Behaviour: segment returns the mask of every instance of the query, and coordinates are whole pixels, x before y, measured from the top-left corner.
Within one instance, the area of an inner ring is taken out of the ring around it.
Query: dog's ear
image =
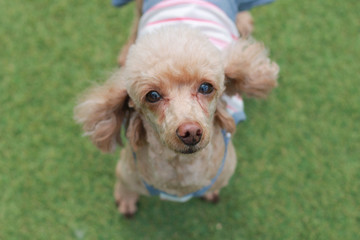
[[[278,65],[270,60],[268,57],[268,53],[263,44],[256,42],[253,40],[239,39],[227,48],[224,53],[226,84],[225,82],[226,88],[225,92],[229,95],[232,95],[236,93],[243,94],[250,97],[266,97],[269,92],[277,85],[277,81],[279,69]]]
[[[220,100],[217,105],[216,111],[215,114],[215,123],[219,125],[220,127],[230,133],[234,133],[236,129],[236,126],[234,120],[229,114],[226,110],[226,103],[225,103],[221,100]]]
[[[75,119],[78,123],[82,124],[86,135],[90,136],[91,140],[98,148],[104,152],[108,152],[114,150],[117,143],[122,144],[120,132],[123,122],[129,119],[130,111],[127,103],[129,98],[127,92],[121,79],[117,79],[121,76],[117,73],[103,85],[95,87],[86,92],[79,102],[74,111]]]
[[[135,151],[140,147],[146,142],[146,131],[139,113],[134,111],[131,115],[128,126],[127,127],[126,135],[129,140],[132,147]]]

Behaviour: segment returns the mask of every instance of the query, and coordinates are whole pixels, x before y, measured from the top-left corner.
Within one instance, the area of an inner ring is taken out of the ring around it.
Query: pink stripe
[[[210,38],[208,39],[216,45],[223,47],[227,46],[229,43],[229,42],[219,39],[211,37],[208,37]]]
[[[237,111],[238,109],[235,108],[230,105],[227,105],[227,108],[233,110],[233,111]]]
[[[222,13],[223,14],[225,14],[219,7],[211,3],[205,1],[187,0],[163,0],[163,1],[154,6],[147,11],[152,11],[158,9],[165,8],[171,6],[173,6],[190,3],[209,7],[210,8],[214,9]],[[216,25],[228,30],[230,33],[233,40],[237,40],[238,38],[239,37],[231,33],[228,28],[217,22],[206,20],[190,18],[173,18],[175,19],[171,19],[161,20],[157,21],[148,23],[147,26],[158,24],[166,22],[179,21],[195,21],[208,23]]]
[[[183,21],[190,21],[199,22],[203,22],[216,25],[221,27],[224,28],[225,28],[224,26],[216,22],[215,22],[208,20],[201,19],[189,18],[170,18],[172,19],[167,19],[151,22],[146,25],[148,26],[158,24],[166,22]]]
[[[220,9],[215,5],[211,3],[203,1],[187,0],[177,0],[179,1],[171,0],[165,0],[160,3],[154,6],[147,11],[152,11],[158,9],[164,8],[166,7],[173,6],[190,3],[200,5],[209,7],[215,9],[219,11],[223,11]]]

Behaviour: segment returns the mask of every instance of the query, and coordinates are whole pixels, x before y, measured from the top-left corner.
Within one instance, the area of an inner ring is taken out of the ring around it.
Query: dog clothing
[[[240,36],[235,23],[236,16],[239,11],[247,10],[255,6],[271,2],[272,0],[144,0],[143,5],[143,14],[140,20],[138,31],[138,37],[150,32],[160,27],[177,24],[185,24],[198,29],[207,36],[210,41],[221,50]],[[113,5],[117,6],[121,6],[131,1],[132,0],[113,0]]]
[[[256,6],[262,5],[273,2],[275,0],[208,0],[206,1],[215,5],[219,8],[223,10],[228,16],[228,17],[234,21],[235,21],[236,15],[239,12],[248,10]],[[152,7],[158,3],[162,1],[163,0],[144,0],[142,12],[144,13]],[[117,7],[120,7],[132,1],[133,0],[112,0],[112,4]]]

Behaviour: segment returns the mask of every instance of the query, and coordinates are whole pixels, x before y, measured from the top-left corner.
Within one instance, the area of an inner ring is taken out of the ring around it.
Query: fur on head
[[[142,37],[131,47],[124,67],[118,71],[102,86],[95,87],[86,94],[75,109],[75,119],[82,124],[86,134],[90,136],[94,144],[104,152],[114,149],[116,143],[121,143],[120,134],[121,128],[124,123],[130,143],[135,150],[146,143],[148,132],[154,133],[156,138],[168,148],[179,153],[192,153],[204,148],[209,142],[213,134],[212,130],[215,123],[230,132],[235,130],[234,121],[226,111],[220,98],[224,91],[229,94],[240,93],[258,97],[265,96],[276,84],[278,69],[276,63],[271,63],[264,48],[261,44],[240,40],[222,52],[210,43],[206,37],[194,29],[182,25],[162,28]]]

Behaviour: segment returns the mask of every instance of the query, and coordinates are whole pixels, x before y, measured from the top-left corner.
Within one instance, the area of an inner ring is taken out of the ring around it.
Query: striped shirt
[[[141,19],[139,24],[138,35],[139,37],[160,27],[179,24],[185,24],[198,29],[207,36],[210,41],[221,50],[239,37],[239,34],[235,24],[222,10],[215,5],[206,1],[200,0],[163,0],[145,12]]]
[[[231,19],[235,22],[236,15],[238,12],[243,11],[249,10],[254,7],[261,5],[267,4],[272,2],[275,0],[205,0],[217,6],[225,12],[229,17]],[[142,9],[143,13],[144,13],[155,5],[162,0],[144,0]],[[112,4],[115,6],[120,7],[134,0],[112,0]]]

